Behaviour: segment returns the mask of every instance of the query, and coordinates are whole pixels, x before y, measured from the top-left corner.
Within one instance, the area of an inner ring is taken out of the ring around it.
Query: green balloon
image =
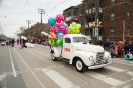
[[[77,24],[78,28],[80,29],[81,28],[81,24]]]
[[[55,44],[55,40],[53,39],[51,39],[51,45],[54,46]]]
[[[69,25],[68,30],[72,30],[72,26],[70,26]]]
[[[77,23],[76,22],[72,22],[72,27],[76,27]]]
[[[63,39],[60,39],[60,44],[62,47],[63,43]]]

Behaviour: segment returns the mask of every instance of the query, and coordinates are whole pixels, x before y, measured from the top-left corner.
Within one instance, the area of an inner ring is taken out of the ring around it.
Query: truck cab
[[[80,34],[66,34],[68,35],[64,35],[63,40],[63,46],[59,47],[55,47],[55,46],[50,49],[51,51],[51,57],[53,60],[54,61],[58,60],[56,59],[61,59],[68,62],[70,64],[74,64],[77,71],[79,72],[83,72],[87,69],[85,68],[92,69],[102,68],[111,64],[112,62],[111,56],[110,53],[106,52],[102,46],[94,45],[93,45],[89,43],[90,39],[91,38],[87,38],[87,36]]]

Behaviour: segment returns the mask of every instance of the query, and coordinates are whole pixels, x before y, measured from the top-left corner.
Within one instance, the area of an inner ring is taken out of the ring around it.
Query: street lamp
[[[1,17],[5,17],[6,19],[6,16],[0,16]]]

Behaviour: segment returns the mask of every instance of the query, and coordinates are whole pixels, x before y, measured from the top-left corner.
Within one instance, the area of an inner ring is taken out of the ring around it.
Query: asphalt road
[[[15,44],[15,47],[7,46],[0,46],[0,88],[133,88],[133,61],[126,61],[122,58],[113,58],[113,64],[107,67],[101,69],[89,70],[85,71],[87,72],[81,73],[77,72],[74,66],[60,60],[56,61],[52,61],[49,51],[49,47],[40,45],[35,45],[34,49],[29,47],[28,48],[20,49],[20,46]]]

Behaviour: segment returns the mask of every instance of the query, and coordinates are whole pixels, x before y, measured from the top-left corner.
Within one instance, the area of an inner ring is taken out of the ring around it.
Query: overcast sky
[[[48,18],[50,17],[54,17],[58,14],[62,14],[65,9],[70,7],[71,6],[75,6],[81,3],[82,0],[0,0],[0,29],[1,29],[5,30],[2,32],[7,36],[11,37],[15,37],[16,36],[15,34],[19,28],[20,27],[25,26],[23,27],[28,27],[28,24],[25,22],[28,20],[32,20],[31,24],[29,25],[31,26],[37,22],[40,22],[41,20],[41,16],[38,12],[38,9],[44,9],[46,14],[43,14],[42,19],[43,23],[48,23]]]

